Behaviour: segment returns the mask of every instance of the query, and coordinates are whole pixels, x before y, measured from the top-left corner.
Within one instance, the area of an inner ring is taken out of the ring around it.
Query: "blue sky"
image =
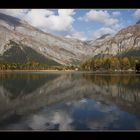
[[[90,9],[84,9],[86,10],[82,9],[84,10],[76,10],[76,15],[75,13],[74,18],[77,20],[73,23],[73,27],[78,30],[76,31],[80,31],[84,32],[88,40],[89,39],[94,39],[94,32],[96,36],[96,31],[100,30],[102,28],[110,28],[115,30],[115,32],[113,33],[115,33],[119,30],[130,25],[132,25],[136,23],[138,19],[138,18],[135,17],[134,14],[136,10],[133,9],[129,10],[108,10],[104,9],[105,12],[106,11],[110,14],[110,18],[112,18],[117,19],[118,21],[118,25],[119,25],[121,26],[116,29],[113,29],[115,28],[109,26],[105,26],[104,23],[99,22],[95,20],[85,21],[84,19],[82,20],[78,20],[80,16],[81,17],[82,17],[86,15],[86,13],[87,13],[93,9],[88,10]],[[112,14],[113,13],[115,13],[113,12],[119,13],[121,13],[117,15],[119,16],[114,16],[114,18]],[[96,11],[101,11],[103,9],[99,9],[99,10]]]
[[[93,39],[94,40],[99,37],[103,35],[108,33],[110,34],[114,34],[121,29],[130,25],[132,25],[136,23],[140,18],[140,9],[110,9],[0,9],[0,12],[14,16],[26,21],[30,24],[46,32],[48,32],[55,35],[63,36],[69,38],[76,38],[82,40],[89,40]]]

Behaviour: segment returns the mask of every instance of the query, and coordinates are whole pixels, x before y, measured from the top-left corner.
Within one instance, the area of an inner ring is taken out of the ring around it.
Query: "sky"
[[[74,38],[82,40],[94,40],[100,37],[105,34],[111,34],[113,35],[123,28],[128,27],[126,26],[134,25],[140,18],[140,9],[0,9],[0,12],[3,13],[19,18],[40,29],[45,32],[47,32],[55,35],[62,36],[69,38]]]

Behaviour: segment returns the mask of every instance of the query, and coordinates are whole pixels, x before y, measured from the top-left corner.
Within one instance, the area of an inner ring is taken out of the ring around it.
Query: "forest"
[[[92,58],[87,60],[82,63],[81,64],[81,68],[82,70],[95,71],[99,70],[102,71],[106,70],[110,71],[109,70],[113,71],[126,70],[140,70],[140,58],[138,57],[108,57],[104,58]]]
[[[0,70],[74,70],[89,71],[120,71],[127,70],[132,71],[137,70],[135,71],[140,71],[140,58],[136,57],[109,57],[107,58],[91,58],[83,62],[82,61],[80,65],[76,65],[58,66],[51,66],[45,63],[41,63],[34,61],[30,61],[26,63],[16,63],[4,62],[0,61]]]
[[[0,70],[75,70],[78,66],[71,65],[69,66],[61,66],[63,65],[59,66],[50,66],[49,64],[36,62],[37,61],[30,61],[26,63],[17,63],[5,62],[1,61],[0,64]]]

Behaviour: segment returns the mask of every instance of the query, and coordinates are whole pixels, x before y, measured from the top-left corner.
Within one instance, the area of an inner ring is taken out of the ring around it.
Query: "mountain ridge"
[[[8,51],[11,47],[7,45],[10,40],[14,41],[22,51],[22,45],[24,46],[28,46],[32,51],[36,52],[37,56],[41,55],[44,59],[44,63],[48,63],[45,60],[52,60],[52,63],[56,64],[65,65],[76,65],[87,59],[91,57],[98,56],[118,55],[120,53],[130,50],[139,50],[140,48],[140,24],[138,24],[132,25],[122,29],[114,35],[106,34],[95,40],[87,41],[83,41],[76,39],[67,38],[53,35],[49,33],[44,32],[32,26],[25,21],[16,18],[11,16],[0,13],[0,57],[4,59],[4,53]],[[29,57],[27,52],[26,52],[28,59]],[[36,61],[40,61],[37,58]],[[11,58],[12,60],[12,56],[11,54]]]

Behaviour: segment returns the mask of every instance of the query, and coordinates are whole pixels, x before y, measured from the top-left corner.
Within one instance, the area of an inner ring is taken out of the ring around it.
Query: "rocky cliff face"
[[[94,54],[93,55],[95,56],[101,54],[118,55],[122,53],[134,50],[139,50],[140,48],[140,24],[136,24],[132,26],[130,26],[119,31],[116,35],[111,37],[112,36],[108,36],[108,37],[101,40],[97,40],[91,43],[90,45],[94,46],[95,48]]]

